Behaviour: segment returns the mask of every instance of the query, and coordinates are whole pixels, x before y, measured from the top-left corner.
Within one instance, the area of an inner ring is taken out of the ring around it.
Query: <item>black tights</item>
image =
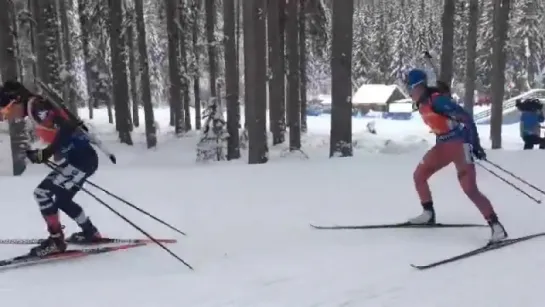
[[[535,145],[539,145],[539,149],[545,149],[545,138],[542,138],[538,135],[533,135],[527,134],[522,136],[522,138],[524,142],[524,146],[523,149],[525,150],[529,150],[533,149]]]

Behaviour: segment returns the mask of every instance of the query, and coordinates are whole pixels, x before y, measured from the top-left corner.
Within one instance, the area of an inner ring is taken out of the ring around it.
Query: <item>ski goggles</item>
[[[415,82],[417,83],[407,84],[407,89],[410,91],[415,90],[413,89],[422,84],[425,84],[425,80],[420,80],[422,81]]]

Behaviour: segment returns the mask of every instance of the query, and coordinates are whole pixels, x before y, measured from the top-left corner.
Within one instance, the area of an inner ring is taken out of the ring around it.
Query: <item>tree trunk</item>
[[[135,36],[135,15],[133,9],[127,13],[131,15],[130,22],[126,25],[127,43],[128,47],[127,49],[129,60],[129,64],[130,93],[132,104],[132,115],[133,123],[134,127],[139,127],[139,100],[138,81],[137,83],[138,75],[138,68],[136,64],[137,58],[136,54],[138,51],[137,45],[134,40]]]
[[[473,117],[474,101],[475,99],[474,94],[475,90],[476,72],[477,44],[477,32],[479,13],[478,0],[470,0],[469,7],[469,22],[467,39],[466,50],[466,75],[465,84],[464,107],[469,114]]]
[[[179,48],[179,33],[177,25],[177,12],[178,0],[166,0],[167,5],[166,6],[167,30],[168,34],[168,53],[170,88],[170,105],[173,110],[175,131],[176,135],[180,135],[183,133],[185,124],[184,121],[184,114],[182,109],[181,100],[182,99],[181,92],[182,88],[181,79],[178,62]]]
[[[61,74],[59,52],[59,45],[57,42],[58,30],[58,20],[55,0],[36,0],[34,15],[36,22],[36,32],[38,71],[38,77],[43,82],[60,93],[62,93],[63,84],[60,78]]]
[[[240,51],[240,47],[243,33],[243,29],[241,25],[242,23],[242,0],[235,0],[235,23],[236,39],[237,71],[239,75],[239,105],[242,98],[242,93],[244,93],[242,86],[243,86],[240,76],[241,72],[240,66],[241,62],[241,54],[243,55],[245,53]],[[241,111],[239,106],[238,113],[239,111],[238,117],[239,129],[242,127],[241,122]]]
[[[506,56],[504,48],[507,39],[510,4],[510,0],[498,0],[494,2],[494,40],[492,58],[492,73],[491,96],[492,101],[491,112],[491,116],[490,135],[492,143],[492,149],[500,149],[502,146],[502,140],[501,136],[502,132],[503,114],[503,102],[505,87],[505,74]]]
[[[215,13],[214,0],[205,0],[206,26],[206,32],[209,62],[209,75],[210,89],[211,97],[217,98],[218,93],[216,91],[217,71],[216,44],[214,32],[215,22]]]
[[[266,116],[266,60],[265,62],[266,50],[265,9],[265,0],[243,1],[244,30],[245,75],[246,113],[250,116],[246,118],[246,123],[248,128],[249,144],[249,164],[267,163],[268,159]]]
[[[34,51],[35,41],[33,40],[34,24],[30,22],[19,20],[17,24],[19,43],[19,53],[22,58],[21,61],[22,80],[24,84],[29,90],[33,91],[37,90],[34,83],[36,77],[36,62],[34,56]],[[25,16],[30,17],[31,7],[31,1],[27,0],[23,9],[25,12]]]
[[[192,47],[194,60],[192,69],[193,81],[194,104],[195,110],[195,125],[197,130],[200,130],[202,125],[201,122],[201,109],[200,86],[200,74],[199,65],[200,54],[198,46],[199,28],[199,23],[198,23],[200,7],[201,0],[193,0],[192,5],[192,13],[193,11],[192,20]]]
[[[154,113],[151,96],[151,91],[149,67],[147,49],[146,34],[146,30],[144,18],[143,0],[134,0],[135,5],[136,23],[136,28],[138,44],[138,49],[139,55],[138,55],[140,71],[139,75],[140,77],[140,83],[145,120],[145,125],[147,148],[156,147],[157,143],[156,126],[155,127]]]
[[[16,33],[17,29],[14,28],[16,15],[15,8],[12,1],[8,0],[0,0],[0,30],[0,72],[3,81],[10,80],[18,80],[17,54],[14,53],[17,49]],[[17,176],[22,175],[26,168],[25,157],[26,159],[25,150],[27,147],[27,137],[25,131],[25,120],[9,121],[9,132],[11,149],[12,167],[13,175]]]
[[[272,133],[273,141],[273,145],[282,144],[285,140],[284,130],[283,127],[284,109],[283,105],[285,104],[283,91],[285,90],[284,85],[284,69],[281,49],[284,47],[281,43],[280,37],[279,12],[279,5],[277,1],[268,1],[267,16],[268,58],[270,75],[269,80],[269,88],[268,92],[269,98],[269,128]]]
[[[38,34],[37,26],[38,28],[38,23],[36,19],[38,17],[38,13],[35,12],[39,10],[38,2],[34,0],[28,0],[28,8],[30,13],[30,17],[34,19],[35,23],[29,23],[30,28],[30,32],[31,37],[30,37],[32,45],[31,47],[30,58],[32,62],[33,68],[32,66],[34,78],[32,81],[33,85],[35,80],[40,78],[40,66],[39,68],[40,63],[38,60],[39,53],[38,52],[38,37],[37,32]],[[35,86],[35,90],[37,90],[36,84]]]
[[[286,131],[287,121],[287,104],[286,81],[287,76],[286,57],[286,37],[285,33],[286,25],[286,1],[278,1],[279,26],[280,48],[280,53],[282,72],[282,82],[280,83],[281,89],[279,87],[279,91],[281,96],[280,102],[281,112],[281,128],[283,133],[287,132]]]
[[[454,35],[454,24],[455,4],[455,0],[445,0],[444,3],[442,18],[442,29],[443,33],[442,38],[442,42],[440,74],[439,79],[444,82],[450,86],[452,81],[453,71],[453,59],[454,49],[453,45]]]
[[[338,156],[347,157],[353,155],[352,144],[352,97],[351,63],[352,55],[353,25],[353,0],[333,1],[332,34],[332,56],[331,63],[332,85],[331,93],[332,91],[330,146],[330,157]]]
[[[529,88],[534,88],[539,87],[536,83],[536,76],[539,72],[538,68],[543,61],[538,60],[541,54],[543,57],[543,52],[539,47],[539,41],[545,41],[545,38],[541,32],[540,35],[528,35],[528,54],[525,53],[526,68],[527,72],[528,80],[528,84]],[[527,0],[523,13],[527,16],[531,16],[537,14],[534,12],[542,12],[545,7],[545,2],[539,2],[542,0]],[[541,24],[545,25],[543,18],[541,16]],[[545,27],[542,26],[543,30]]]
[[[65,99],[66,106],[73,114],[78,114],[77,97],[75,74],[73,67],[74,60],[71,43],[72,36],[70,30],[70,25],[68,8],[65,0],[58,0],[62,31],[62,40],[64,59],[64,76],[63,80],[64,86],[63,91],[68,99]]]
[[[132,128],[131,123],[129,105],[129,93],[127,72],[125,48],[125,41],[123,27],[123,15],[122,1],[118,0],[109,0],[109,26],[111,62],[111,66],[113,86],[113,99],[115,107],[115,117],[116,125],[119,135],[120,142],[129,145],[133,145],[132,137],[130,132]]]
[[[91,24],[87,7],[87,0],[78,0],[78,13],[80,21],[81,36],[84,65],[84,69],[86,77],[86,81],[88,98],[88,104],[89,118],[92,119],[94,115],[94,108],[97,103],[97,98],[95,94],[95,89],[98,82],[98,75],[97,68],[95,67],[93,58],[91,54],[91,46],[90,42],[91,38]]]
[[[191,129],[190,97],[190,89],[189,91],[190,80],[188,63],[187,42],[186,43],[185,29],[187,29],[186,12],[184,5],[184,0],[180,0],[178,8],[178,14],[179,28],[178,26],[180,41],[180,53],[181,71],[182,69],[181,78],[182,100],[182,104],[184,115],[184,131],[190,131]]]
[[[227,112],[227,131],[229,135],[227,150],[227,160],[231,160],[240,158],[239,131],[239,115],[240,111],[239,100],[239,75],[237,61],[235,27],[235,0],[224,0],[224,38],[226,90]]]
[[[78,12],[80,24],[82,45],[85,75],[86,75],[89,117],[93,119],[93,109],[103,105],[107,107],[108,122],[111,124],[114,122],[113,117],[110,85],[111,77],[110,68],[106,62],[106,49],[108,36],[101,33],[93,33],[93,23],[91,19],[95,16],[91,13],[92,9],[88,1],[82,0],[78,0]],[[96,18],[107,19],[106,13],[101,11]],[[93,43],[99,46],[93,49]]]
[[[250,78],[253,74],[248,70],[249,66],[253,59],[248,59],[248,55],[252,54],[251,50],[248,46],[254,45],[253,37],[253,33],[251,27],[244,23],[249,19],[248,14],[252,14],[247,12],[249,9],[251,12],[251,8],[248,8],[249,5],[245,4],[244,0],[242,0],[242,14],[243,42],[243,47],[244,63],[243,67],[244,81],[244,121],[243,126],[246,131],[248,128],[248,121],[251,117],[250,110],[250,106],[251,100],[253,96],[252,92],[253,90],[253,82]]]
[[[26,80],[29,78],[25,76],[25,70],[24,57],[28,58],[29,54],[24,55],[21,46],[23,44],[30,42],[21,31],[22,25],[24,23],[21,19],[21,15],[30,13],[27,7],[28,1],[21,1],[12,3],[12,8],[15,13],[16,18],[12,18],[12,27],[14,32],[15,38],[15,44],[16,64],[17,71],[19,78],[20,82],[24,85]],[[33,77],[33,72],[29,70],[29,77]],[[34,90],[34,87],[30,87],[29,90]],[[32,84],[31,82],[27,82],[27,84]]]
[[[299,21],[299,46],[300,50],[299,54],[300,58],[299,60],[300,70],[300,104],[301,126],[301,132],[307,132],[307,89],[307,82],[306,65],[307,61],[306,40],[306,16],[308,1],[310,0],[300,0]]]
[[[287,13],[286,32],[286,45],[288,56],[288,99],[287,103],[288,107],[289,144],[290,150],[301,150],[301,121],[300,88],[300,70],[299,59],[298,16],[298,8],[299,0],[288,0],[286,9]]]
[[[105,104],[107,108],[108,120],[110,124],[114,124],[112,105],[113,96],[112,95],[112,78],[111,68],[107,61],[106,57],[108,41],[110,40],[109,35],[100,35],[98,42],[99,46],[98,51],[95,51],[93,69],[98,73],[95,87],[93,90],[93,94],[100,98],[97,99],[95,107],[98,107]]]

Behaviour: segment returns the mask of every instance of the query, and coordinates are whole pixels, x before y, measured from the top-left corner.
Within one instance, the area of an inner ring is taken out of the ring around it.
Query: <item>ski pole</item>
[[[170,224],[148,212],[119,196],[107,190],[92,182],[88,180],[86,182],[90,185],[99,190],[132,208],[145,215],[165,226],[178,233],[182,235],[186,236],[186,233],[178,229]]]
[[[113,213],[130,225],[148,238],[168,253],[187,267],[192,270],[194,270],[193,267],[167,247],[162,243],[156,239],[150,234],[113,208],[101,199],[88,190],[83,187],[79,185],[75,185],[98,202],[104,206]],[[62,172],[59,171],[58,167],[49,161],[44,164],[62,176]]]
[[[501,180],[508,185],[527,197],[535,202],[539,204],[541,204],[541,200],[538,199],[534,197],[517,186],[503,177],[481,163],[477,162],[476,164],[478,165],[497,178]]]
[[[103,192],[121,202],[143,214],[149,217],[163,225],[180,234],[186,236],[186,235],[187,234],[182,231],[161,219],[146,211],[140,208],[132,203],[117,195],[88,180],[85,181],[85,182],[95,188]],[[47,162],[56,167],[58,167],[59,166],[52,162]]]
[[[527,181],[521,177],[507,170],[496,163],[486,160],[486,162],[500,170],[530,187],[542,194],[545,195],[545,191]]]

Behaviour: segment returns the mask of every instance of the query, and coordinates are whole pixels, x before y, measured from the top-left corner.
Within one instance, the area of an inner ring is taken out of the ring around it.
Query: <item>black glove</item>
[[[473,144],[471,147],[471,151],[474,157],[479,160],[486,160],[486,153],[480,144]]]
[[[27,150],[26,153],[27,157],[31,162],[35,164],[39,164],[43,163],[49,159],[49,157],[48,156],[44,154],[44,150],[40,149],[34,149],[30,150]]]

